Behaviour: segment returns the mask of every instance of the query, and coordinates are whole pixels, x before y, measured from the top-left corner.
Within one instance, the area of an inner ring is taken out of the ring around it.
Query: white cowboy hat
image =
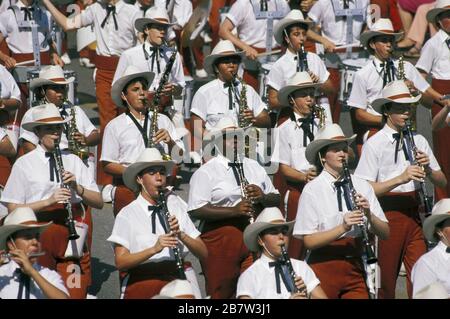
[[[414,294],[413,299],[446,299],[450,298],[449,294],[441,283],[437,281],[433,283],[424,287],[420,290]]]
[[[309,27],[314,23],[310,21],[306,21],[303,14],[300,10],[296,9],[292,10],[282,19],[274,26],[274,37],[276,41],[278,44],[283,45],[283,40],[285,36],[284,31],[285,29],[291,25],[300,23],[306,25],[308,29]]]
[[[236,51],[236,49],[230,40],[222,40],[217,43],[217,44],[212,51],[211,54],[206,57],[204,61],[204,68],[209,74],[214,75],[214,65],[217,59],[218,59],[222,57],[233,56],[237,56],[241,57],[244,53],[241,51]]]
[[[126,69],[122,76],[116,80],[113,84],[111,88],[111,96],[114,103],[119,107],[123,107],[123,101],[121,97],[122,91],[131,80],[138,78],[146,78],[149,87],[151,85],[155,75],[153,72],[146,72],[148,71],[142,72],[140,69],[133,65],[129,65]]]
[[[54,125],[67,123],[71,120],[71,116],[69,116],[64,119],[62,118],[60,113],[57,107],[52,103],[47,103],[49,104],[44,104],[36,106],[32,108],[32,113],[31,115],[32,121],[22,124],[22,127],[26,130],[33,131],[35,127],[42,125]]]
[[[228,116],[224,116],[206,133],[203,139],[205,141],[210,141],[219,136],[223,134],[225,130],[229,129],[233,129],[234,134],[235,133],[239,133],[243,132],[243,131],[234,120],[234,119]]]
[[[260,213],[254,222],[246,227],[243,235],[245,244],[249,250],[255,252],[259,251],[260,247],[258,243],[258,238],[259,234],[263,231],[274,227],[287,226],[288,228],[288,233],[292,232],[295,221],[286,222],[279,208],[275,207],[267,207]]]
[[[280,89],[278,93],[278,98],[280,105],[285,106],[290,106],[289,99],[289,95],[298,90],[306,88],[315,88],[319,87],[322,83],[314,83],[310,76],[307,72],[297,72],[288,82],[286,86]]]
[[[144,32],[145,26],[149,24],[155,24],[164,25],[168,27],[174,25],[174,23],[170,23],[170,19],[166,10],[163,8],[157,6],[153,6],[147,10],[144,17],[136,19],[135,24],[135,28],[140,32]]]
[[[396,42],[399,39],[403,33],[404,32],[394,32],[393,24],[392,23],[390,19],[384,18],[380,18],[372,25],[371,29],[362,33],[360,37],[360,41],[362,46],[367,47],[371,38],[381,35],[390,35],[394,36]]]
[[[44,223],[38,223],[36,216],[33,210],[29,207],[19,207],[6,216],[3,220],[3,224],[0,228],[0,250],[6,250],[6,242],[9,236],[13,234],[18,231],[28,229],[38,229],[41,234],[52,222]]]
[[[308,161],[312,164],[314,164],[318,153],[323,147],[334,144],[342,142],[352,143],[356,137],[356,134],[352,135],[353,136],[346,138],[341,128],[338,124],[332,123],[334,124],[327,125],[320,129],[316,135],[315,138],[306,148],[305,154]]]
[[[96,42],[96,37],[92,25],[88,25],[90,26],[83,27],[78,29],[76,33],[77,51],[79,52],[86,47],[91,44],[95,42]]]
[[[438,0],[436,3],[435,7],[427,12],[426,19],[427,17],[428,22],[435,24],[437,24],[436,17],[437,19],[438,15],[446,11],[450,10],[450,0]]]
[[[43,66],[39,73],[39,77],[35,78],[30,81],[30,90],[32,91],[39,87],[46,85],[66,85],[73,82],[75,79],[75,77],[71,77],[67,79],[65,78],[63,69],[59,66],[55,65],[51,65],[47,66]]]
[[[158,295],[155,296],[151,299],[196,299],[191,285],[188,280],[177,279],[170,282],[163,287]]]
[[[135,192],[139,189],[136,179],[137,175],[145,169],[149,167],[158,166],[164,166],[166,169],[166,174],[170,175],[175,164],[173,161],[163,160],[162,156],[159,150],[155,148],[146,148],[140,155],[136,161],[136,162],[127,167],[123,173],[123,179],[124,183],[127,187]]]
[[[450,218],[450,200],[448,197],[447,199],[443,199],[436,203],[433,208],[431,215],[425,219],[423,226],[423,231],[425,236],[428,241],[434,243],[438,241],[434,236],[435,232],[436,225]]]
[[[403,80],[397,80],[389,83],[383,88],[382,93],[382,97],[374,100],[372,103],[372,108],[376,111],[381,114],[383,113],[383,106],[388,103],[394,102],[397,103],[406,104],[417,103],[420,99],[422,95],[420,94],[416,96],[412,96],[407,86]]]

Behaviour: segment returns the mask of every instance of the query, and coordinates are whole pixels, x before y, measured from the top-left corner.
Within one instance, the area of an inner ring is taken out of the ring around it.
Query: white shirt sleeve
[[[257,117],[262,111],[266,109],[266,106],[257,92],[251,86],[247,85],[247,92],[251,93],[250,94],[252,103],[251,106],[249,106],[253,111],[254,112],[254,116]]]
[[[319,210],[316,205],[320,200],[320,198],[316,198],[314,194],[313,194],[307,190],[303,190],[299,200],[300,204],[298,205],[296,219],[293,231],[293,235],[306,235],[315,233],[318,229],[319,223],[318,214]]]
[[[415,66],[418,69],[420,69],[428,73],[430,73],[433,65],[434,60],[431,58],[434,56],[433,51],[432,43],[428,41],[426,42],[425,42],[424,46],[421,51],[420,57]]]
[[[6,203],[22,204],[26,203],[27,194],[28,188],[26,187],[27,183],[26,182],[28,178],[26,172],[22,168],[17,165],[13,165],[11,173],[7,181],[3,192],[2,192],[0,201]]]
[[[117,132],[112,124],[115,122],[109,122],[106,127],[104,133],[102,144],[102,150],[101,161],[106,161],[114,163],[119,163],[119,149],[118,145],[120,145],[116,135]]]
[[[228,18],[233,24],[236,27],[240,26],[245,20],[247,13],[244,3],[247,0],[237,0],[231,7],[229,12],[227,13],[226,18]]]
[[[366,82],[365,80],[361,78],[361,76],[359,72],[355,72],[351,92],[349,97],[348,104],[349,106],[366,110],[368,101],[367,95],[367,91]]]
[[[424,92],[430,87],[430,85],[422,76],[415,66],[413,66],[410,62],[406,61],[405,62],[405,69],[407,73],[407,78],[413,82],[415,86],[419,91]]]
[[[429,144],[425,138],[421,135],[416,135],[415,137],[418,141],[423,149],[419,149],[422,151],[427,154],[430,160],[430,162],[429,166],[433,171],[437,171],[441,170],[441,168]]]
[[[241,296],[247,296],[253,299],[257,298],[256,293],[254,288],[255,286],[255,282],[257,282],[260,278],[255,278],[256,271],[253,271],[253,267],[251,266],[241,274],[238,280],[236,292],[236,297],[238,298]]]
[[[318,24],[321,22],[322,14],[323,10],[321,1],[319,0],[314,4],[308,13],[308,17],[317,24]]]
[[[267,85],[274,89],[278,91],[280,90],[283,83],[283,79],[284,77],[282,73],[281,67],[281,63],[280,66],[279,64],[280,67],[272,67],[267,77],[268,78],[268,82]]]
[[[0,91],[0,97],[5,98],[10,98],[15,99],[19,101],[21,101],[21,95],[19,87],[15,81],[15,80],[11,73],[10,73],[5,69],[4,68],[5,72],[2,72],[2,76],[4,77],[2,82],[8,84],[8,88],[2,88]]]
[[[312,292],[319,284],[320,286],[320,282],[319,280],[310,266],[305,262],[297,260],[293,260],[291,259],[294,265],[295,269],[297,275],[301,275],[302,278],[306,286],[308,292]]]
[[[415,294],[423,288],[437,281],[438,279],[433,269],[432,265],[428,264],[424,258],[420,258],[414,265],[412,271],[411,278],[412,276],[413,290],[413,295]]]
[[[194,210],[202,207],[207,204],[211,202],[212,185],[208,173],[203,170],[199,169],[192,176],[189,183],[190,187],[188,205],[188,211]]]
[[[326,68],[325,64],[322,61],[318,55],[314,54],[309,54],[314,62],[314,65],[319,69],[315,70],[319,73],[315,74],[319,77],[319,82],[323,83],[327,81],[329,77],[330,74]]]
[[[77,16],[72,17],[71,19],[73,20],[72,23],[76,23],[75,21],[79,19],[80,23],[81,24],[77,27],[84,27],[93,24],[95,20],[95,13],[94,11],[95,5],[88,5],[80,14],[78,19]]]
[[[128,219],[119,213],[116,217],[111,235],[107,240],[112,243],[120,245],[129,250],[130,250],[131,238],[132,232],[132,228],[130,224]]]
[[[7,135],[7,134],[4,128],[0,127],[0,141],[2,141]]]
[[[81,134],[82,134],[87,137],[88,136],[93,132],[96,128],[92,123],[82,108],[78,106],[75,106],[76,114],[77,118],[78,116],[80,120],[81,121],[77,122],[77,127]]]
[[[185,84],[183,67],[180,54],[177,51],[177,53],[174,65],[172,70],[171,71],[172,77],[172,81],[183,88],[185,87]]]
[[[289,138],[290,136],[287,131],[282,134],[278,134],[278,147],[278,157],[279,163],[284,164],[290,166],[291,164],[290,160],[291,158],[291,148],[289,144]],[[280,128],[279,133],[283,133],[283,132]]]
[[[193,98],[191,109],[192,114],[193,113],[199,117],[204,121],[206,121],[207,114],[207,110],[206,110],[208,106],[207,99],[202,90],[198,90],[195,94]]]
[[[371,182],[376,182],[378,177],[378,172],[379,168],[378,157],[376,156],[376,152],[369,144],[365,143],[363,146],[361,156],[354,174],[356,176]]]
[[[43,267],[39,272],[47,281],[55,287],[69,296],[71,296],[70,295],[66,287],[62,278],[56,271],[48,269]]]

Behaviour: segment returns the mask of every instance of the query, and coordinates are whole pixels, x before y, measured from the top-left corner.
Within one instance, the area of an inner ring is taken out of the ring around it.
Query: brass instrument
[[[68,240],[74,240],[80,238],[76,231],[75,226],[75,222],[73,217],[72,206],[70,199],[64,203],[65,208],[68,212],[68,216],[66,222],[66,226],[68,227],[69,233]],[[61,188],[70,189],[69,185],[63,183],[63,178],[64,168],[62,159],[61,152],[59,145],[59,141],[55,141],[54,149],[53,154],[59,174]]]
[[[243,79],[235,75],[232,81],[233,86],[236,78],[241,84],[242,88],[239,95],[239,100],[238,121],[238,125],[240,128],[244,128],[244,129],[252,125],[252,124],[251,120],[246,119],[244,115],[245,111],[249,110],[246,94],[247,88],[246,90],[246,85]],[[234,88],[236,92],[237,91],[237,87],[235,86]]]
[[[69,123],[68,122],[67,132],[68,148],[71,153],[78,156],[81,160],[86,161],[89,157],[89,148],[80,144],[74,137],[75,133],[79,132],[77,127],[76,118],[75,107],[67,98],[63,103],[64,107],[70,107],[70,113],[71,119]]]
[[[315,104],[313,107],[313,115],[314,117],[319,119],[319,125],[318,123],[319,128],[321,128],[325,126],[326,117],[326,113],[324,107],[320,106],[319,104]]]
[[[405,64],[403,55],[401,55],[398,60],[398,73],[397,75],[399,80],[405,81],[407,80],[405,71],[404,62]],[[411,109],[411,117],[410,115],[411,123],[411,128],[415,133],[417,130],[417,114],[416,116],[417,110],[417,105],[413,105]],[[412,96],[416,96],[416,94],[411,94]]]
[[[165,228],[169,233],[170,231],[169,217],[171,216],[168,210],[166,199],[166,195],[163,189],[162,191],[162,188],[159,192],[159,196],[158,203],[157,205],[164,218]],[[178,246],[175,247],[171,249],[174,255],[177,269],[178,277],[178,279],[187,280],[186,275],[184,269],[184,262],[180,252],[180,250]]]
[[[406,134],[413,157],[413,165],[417,165],[424,171],[424,167],[418,163],[417,158],[417,154],[418,150],[413,137],[411,121],[407,121],[404,130]],[[419,193],[423,203],[425,210],[426,217],[430,215],[432,211],[433,205],[433,197],[428,195],[425,183],[426,182],[422,181],[418,183],[420,187]]]
[[[291,293],[296,293],[303,292],[299,290],[295,284],[296,274],[293,268],[291,261],[289,257],[284,242],[281,246],[280,244],[281,252],[281,262],[287,266],[288,268],[289,273],[291,281],[290,284]],[[306,295],[307,293],[306,288],[304,291]]]
[[[243,161],[241,161],[240,156],[241,155],[237,154],[235,162],[235,166],[237,171],[240,184],[241,194],[242,198],[249,201],[249,197],[246,189],[249,184],[249,183],[247,179],[244,174],[243,163]],[[254,222],[255,216],[255,211],[253,210],[249,219],[249,223],[251,224]],[[251,202],[254,207],[254,203],[252,199]]]

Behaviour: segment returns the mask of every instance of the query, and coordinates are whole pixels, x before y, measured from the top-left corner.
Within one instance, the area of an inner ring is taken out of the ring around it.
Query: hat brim
[[[23,129],[33,132],[36,127],[44,125],[51,125],[64,124],[70,121],[72,118],[73,117],[69,116],[63,120],[59,121],[44,122],[42,121],[36,121],[25,123],[22,124]]]
[[[282,19],[274,28],[274,37],[277,43],[281,45],[283,45],[284,34],[284,30],[288,27],[294,24],[301,24],[306,25],[308,29],[312,27],[314,23],[310,21],[294,19]]]
[[[383,108],[385,104],[393,102],[395,103],[406,104],[411,104],[416,103],[421,99],[422,95],[420,94],[415,97],[411,98],[402,98],[394,100],[386,98],[381,98],[375,99],[372,103],[372,108],[377,112],[381,114],[383,113]]]
[[[70,77],[64,81],[53,81],[48,79],[36,78],[31,80],[30,83],[30,90],[32,91],[36,89],[37,88],[47,85],[67,85],[71,83],[75,80],[75,77]]]
[[[123,180],[125,185],[130,189],[135,192],[139,191],[139,187],[136,181],[137,175],[145,169],[150,167],[159,166],[163,166],[166,168],[166,172],[167,176],[171,175],[173,167],[176,164],[172,161],[166,161],[162,160],[160,161],[142,162],[138,162],[131,165],[127,167],[123,173]]]
[[[234,56],[238,56],[242,58],[242,57],[244,53],[243,51],[239,51],[237,52],[231,52],[227,53],[213,54],[206,57],[204,61],[204,68],[207,73],[211,75],[214,75],[214,65],[217,59],[224,57]]]
[[[210,142],[220,137],[224,134],[235,135],[239,135],[244,133],[244,129],[243,128],[235,127],[228,127],[230,128],[218,129],[214,129],[214,128],[207,132],[203,138],[203,142],[206,143]]]
[[[307,147],[305,153],[307,159],[309,163],[314,164],[318,153],[322,148],[327,146],[330,145],[337,144],[342,142],[346,142],[349,146],[355,140],[356,136],[356,134],[355,134],[348,138],[336,139],[320,139],[312,141]]]
[[[39,232],[41,233],[45,231],[53,222],[50,222],[46,223],[38,223],[34,225],[9,225],[1,226],[0,229],[0,251],[2,250],[6,250],[6,242],[9,236],[10,236],[16,232],[22,230],[37,228],[39,228]]]
[[[425,238],[430,242],[435,243],[437,242],[437,241],[434,235],[436,225],[450,218],[450,213],[445,214],[433,215],[432,215],[425,219],[423,226],[423,230]]]
[[[376,36],[385,35],[389,35],[394,37],[394,41],[396,42],[400,39],[403,34],[403,32],[396,32],[390,33],[392,32],[372,31],[367,31],[363,33],[362,33],[360,37],[360,42],[362,46],[367,48],[370,40],[371,39]]]
[[[152,83],[155,76],[156,75],[152,72],[138,72],[140,73],[129,74],[131,75],[121,77],[114,82],[111,89],[111,96],[114,103],[119,107],[123,107],[123,102],[121,96],[121,94],[125,86],[132,80],[138,78],[144,78],[148,81],[149,88]]]
[[[427,13],[426,17],[427,21],[431,23],[436,25],[437,23],[436,19],[438,15],[446,11],[450,10],[450,8],[434,8],[427,12]]]
[[[265,230],[276,227],[288,226],[288,234],[291,234],[295,223],[295,221],[289,221],[291,222],[275,223],[259,222],[255,222],[249,225],[245,228],[243,236],[245,244],[249,250],[253,252],[257,252],[260,248],[257,240],[260,233]]]
[[[175,23],[162,22],[162,21],[149,18],[137,18],[135,22],[135,28],[140,32],[144,32],[145,26],[149,24],[154,24],[163,25],[169,27],[175,25]]]
[[[278,99],[281,106],[291,106],[289,102],[289,95],[298,90],[308,88],[317,88],[321,86],[321,83],[310,83],[312,84],[293,85],[289,85],[282,88],[280,90],[278,93]]]

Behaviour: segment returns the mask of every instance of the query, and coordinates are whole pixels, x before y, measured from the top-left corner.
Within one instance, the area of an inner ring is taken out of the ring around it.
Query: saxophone
[[[323,107],[318,104],[314,104],[313,109],[313,116],[319,119],[319,125],[318,123],[319,128],[321,128],[325,126],[326,117],[326,113],[324,107]]]
[[[77,155],[80,159],[84,161],[88,159],[89,155],[89,150],[87,146],[83,146],[74,138],[74,134],[78,132],[76,120],[75,107],[67,98],[63,103],[64,106],[68,106],[70,109],[70,113],[71,119],[68,125],[67,130],[68,149],[72,154]]]
[[[249,109],[246,96],[246,85],[243,79],[235,75],[235,80],[234,78],[232,82],[234,83],[236,78],[241,84],[242,88],[239,95],[239,101],[238,120],[238,124],[240,128],[247,128],[252,125],[251,121],[245,118],[244,112]]]
[[[403,55],[401,55],[398,60],[398,73],[397,75],[399,80],[405,81],[407,80],[405,70],[404,63],[404,59]],[[417,110],[417,106],[415,103],[411,108],[411,114],[410,118],[411,124],[411,130],[414,132],[418,131],[417,130],[417,114],[416,116]],[[416,94],[411,94],[412,96],[416,96]]]

